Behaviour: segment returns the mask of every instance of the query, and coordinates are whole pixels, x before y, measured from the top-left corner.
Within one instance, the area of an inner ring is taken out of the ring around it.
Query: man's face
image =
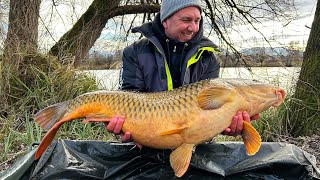
[[[175,39],[181,42],[185,42],[193,38],[195,35],[199,30],[199,26],[201,18],[201,16],[199,8],[195,7],[187,7],[178,11],[170,17],[166,19],[162,22],[165,32],[165,34],[169,37],[173,39]]]

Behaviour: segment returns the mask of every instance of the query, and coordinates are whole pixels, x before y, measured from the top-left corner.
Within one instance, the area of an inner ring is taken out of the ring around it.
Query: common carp
[[[285,97],[285,91],[281,89],[277,89],[270,85],[261,83],[253,80],[237,79],[218,79],[212,79],[204,80],[169,91],[152,93],[144,93],[125,91],[97,91],[83,94],[74,99],[56,104],[48,107],[42,110],[35,115],[35,121],[44,129],[50,129],[43,138],[39,146],[35,155],[35,159],[39,159],[42,154],[47,148],[53,139],[61,125],[66,122],[85,117],[94,117],[95,122],[101,122],[118,115],[126,117],[122,129],[123,132],[131,132],[131,136],[132,140],[142,145],[153,148],[164,149],[174,149],[170,156],[170,164],[174,171],[176,176],[180,177],[187,171],[192,155],[193,149],[196,145],[208,141],[225,130],[231,124],[232,118],[238,111],[246,111],[252,116],[266,110],[272,106],[276,107],[280,105]],[[250,123],[244,122],[242,137],[248,155],[254,155],[259,149],[261,145],[261,137],[255,129]]]

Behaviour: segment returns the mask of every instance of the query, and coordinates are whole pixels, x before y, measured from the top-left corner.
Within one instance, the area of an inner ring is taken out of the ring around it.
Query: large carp
[[[99,91],[87,93],[79,96],[72,100],[67,101],[50,106],[42,110],[35,115],[35,120],[42,128],[46,129],[50,128],[42,140],[35,155],[35,159],[38,159],[47,148],[62,124],[75,119],[87,117],[95,117],[97,123],[118,115],[126,117],[122,129],[123,132],[131,132],[131,136],[132,140],[142,145],[154,148],[165,149],[175,149],[170,155],[170,164],[174,171],[176,176],[180,177],[187,171],[191,158],[193,149],[196,145],[212,139],[215,136],[222,132],[231,125],[232,117],[239,111],[247,111],[250,116],[257,114],[267,109],[272,106],[278,107],[285,98],[285,91],[281,89],[277,89],[270,85],[264,84],[253,80],[237,79],[208,79],[169,91],[153,93],[145,93],[121,91]],[[261,139],[258,133],[250,123],[243,122],[244,127],[242,135],[247,154],[252,155],[258,151],[261,145]]]

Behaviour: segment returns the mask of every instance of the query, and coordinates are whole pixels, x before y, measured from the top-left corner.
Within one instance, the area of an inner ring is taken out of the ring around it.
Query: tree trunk
[[[4,47],[4,52],[5,60],[10,64],[15,66],[12,67],[18,68],[23,55],[28,54],[32,54],[37,51],[38,31],[38,25],[39,11],[41,0],[10,0],[9,23],[7,36]]]
[[[65,57],[73,57],[74,59],[75,66],[78,66],[85,57],[100,35],[108,20],[116,16],[128,14],[133,14],[147,12],[155,12],[159,11],[160,7],[159,5],[140,5],[134,6],[135,5],[127,6],[129,5],[119,6],[121,0],[106,1],[108,0],[94,0],[88,9],[68,32],[62,36],[58,42],[51,48],[50,53],[54,55],[59,57],[60,60],[66,59],[70,60],[70,58],[62,58]],[[72,63],[70,62],[63,62],[66,63]]]
[[[289,133],[295,137],[302,135],[308,135],[312,133],[317,130],[320,126],[320,75],[319,71],[320,65],[320,1],[318,1],[317,5],[314,19],[308,41],[306,49],[304,54],[304,58],[298,82],[296,88],[296,90],[291,103],[289,107],[289,116],[288,120],[289,127],[291,126]]]

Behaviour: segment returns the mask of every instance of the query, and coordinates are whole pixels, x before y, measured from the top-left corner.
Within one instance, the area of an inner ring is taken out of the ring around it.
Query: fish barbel
[[[58,130],[63,123],[80,118],[97,119],[93,122],[102,122],[118,115],[126,117],[122,129],[123,132],[130,132],[132,140],[142,145],[153,148],[164,149],[175,149],[170,155],[170,164],[174,171],[176,176],[180,177],[187,171],[191,158],[193,149],[196,145],[212,139],[215,136],[219,134],[229,127],[232,121],[232,117],[239,111],[246,111],[252,116],[266,110],[271,106],[278,107],[285,98],[285,91],[281,89],[277,89],[270,85],[257,82],[253,80],[237,79],[207,79],[169,91],[152,93],[144,93],[125,91],[99,91],[87,93],[79,96],[74,99],[50,106],[42,110],[35,115],[35,121],[44,129],[50,129],[43,138],[39,146],[35,155],[35,159],[39,159],[42,154],[47,148],[53,139]],[[261,139],[259,134],[250,123],[244,122],[242,136],[246,150],[248,155],[254,155],[259,149],[261,145]]]

